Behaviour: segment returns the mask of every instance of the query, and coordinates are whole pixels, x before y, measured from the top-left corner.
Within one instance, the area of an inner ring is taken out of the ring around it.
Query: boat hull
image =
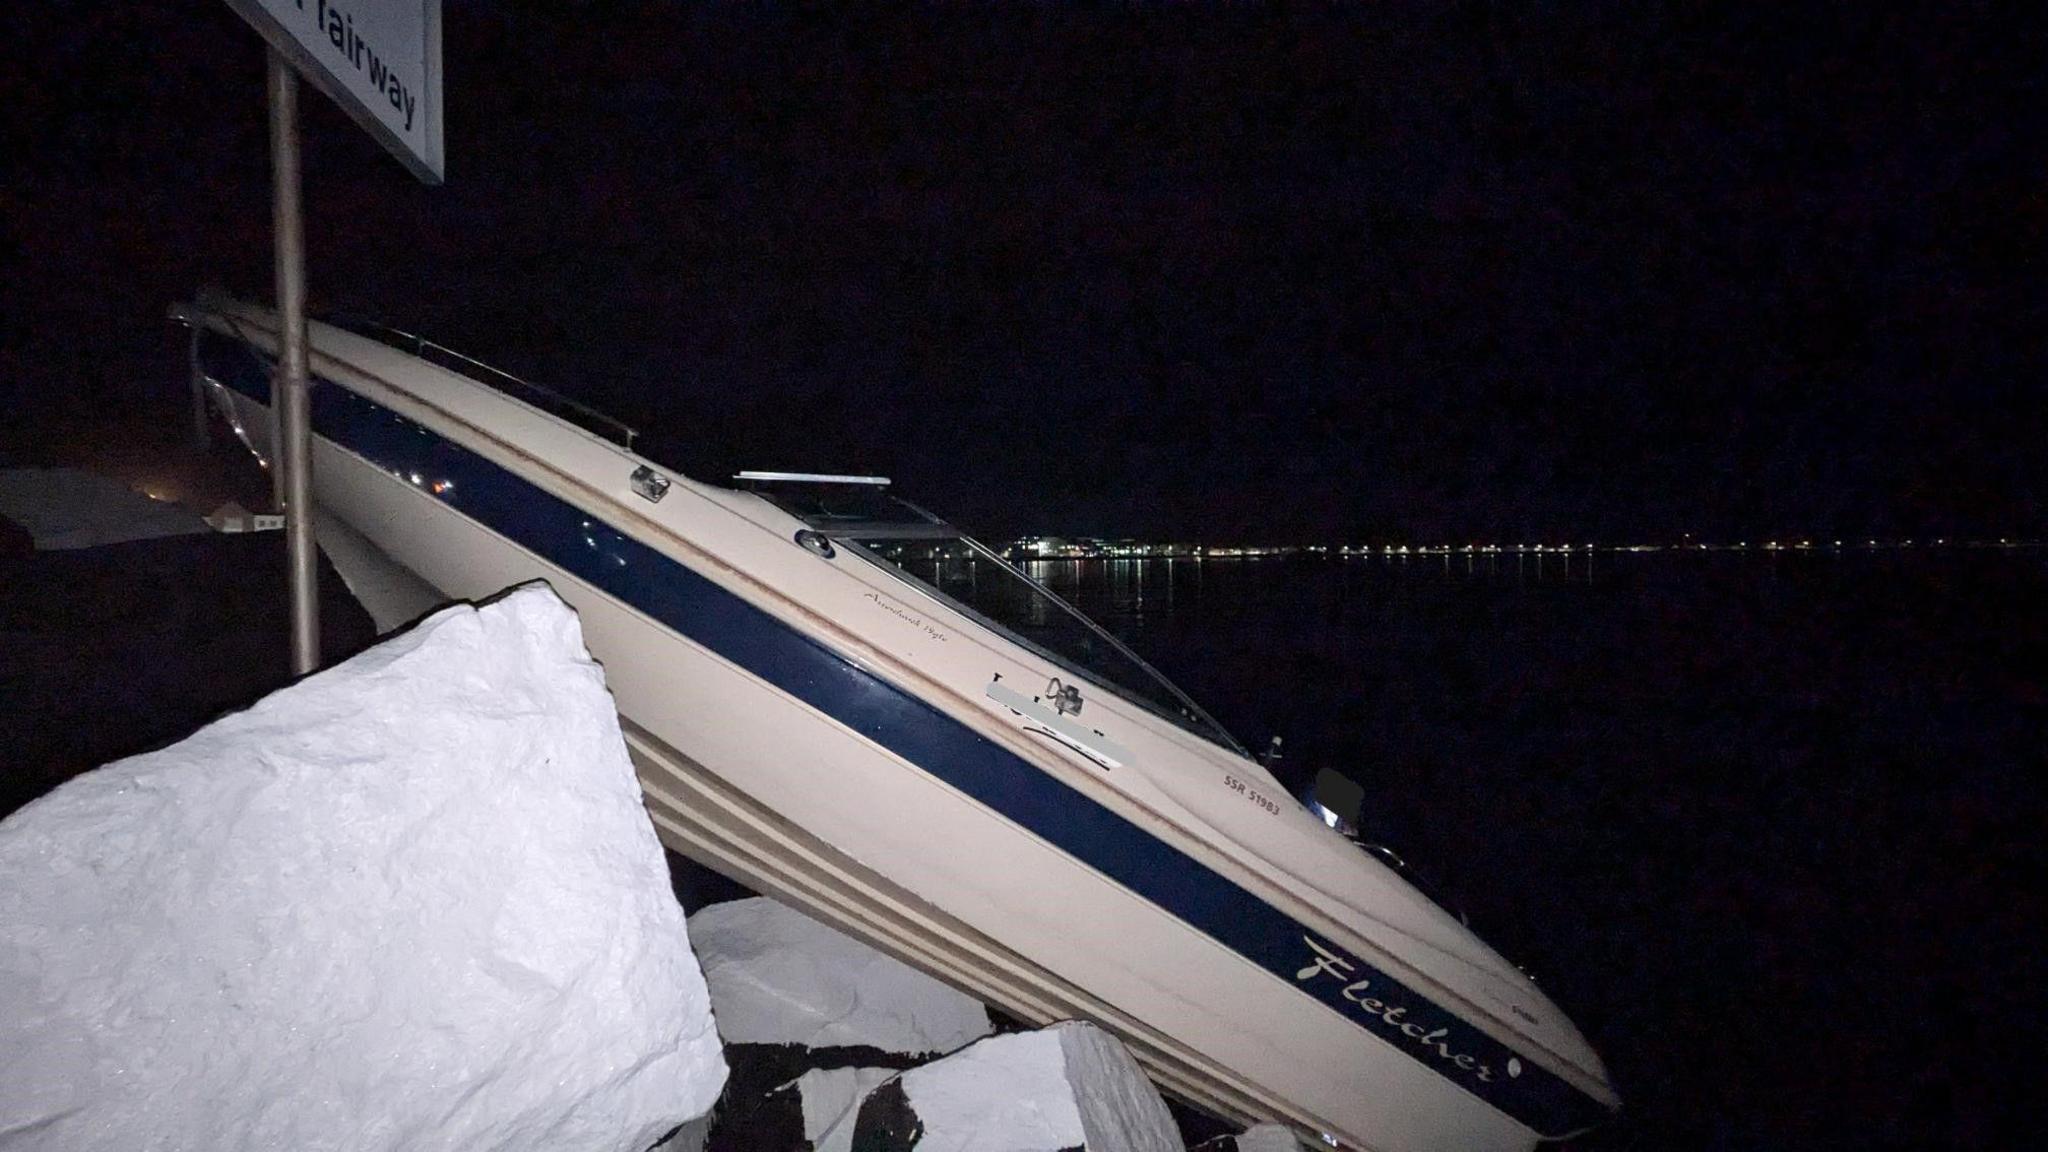
[[[1086,1017],[1116,1030],[1164,1087],[1206,1108],[1243,1121],[1277,1120],[1366,1149],[1528,1148],[1537,1132],[1303,987],[1337,976],[1308,937],[1290,945],[1299,965],[1262,964],[1141,891],[1152,879],[1112,879],[1077,843],[1027,811],[1041,785],[1013,735],[936,704],[884,673],[887,656],[803,626],[803,614],[771,611],[710,557],[636,523],[632,506],[580,490],[574,476],[549,476],[531,447],[387,398],[374,415],[400,449],[432,439],[435,452],[406,459],[331,426],[315,437],[316,496],[358,579],[389,562],[373,608],[381,627],[402,622],[434,598],[473,599],[542,578],[578,610],[589,649],[605,664],[657,829],[673,848],[795,904],[1030,1022]],[[267,426],[261,395],[220,389],[245,434]],[[676,592],[636,597],[607,565],[635,571]],[[510,501],[479,502],[468,495],[483,483],[524,486]],[[1133,839],[1155,871],[1188,862]],[[436,484],[463,485],[456,500]]]

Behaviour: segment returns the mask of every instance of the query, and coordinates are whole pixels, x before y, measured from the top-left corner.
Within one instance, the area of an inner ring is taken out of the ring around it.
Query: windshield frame
[[[828,528],[818,529],[824,536],[846,546],[918,594],[958,612],[1070,674],[1187,732],[1249,760],[1250,754],[1234,735],[1174,682],[1080,609],[984,544],[905,500],[897,502],[927,518],[933,527],[899,532],[898,526],[857,529],[844,533]],[[1041,645],[938,588],[866,547],[862,540],[903,539],[957,540],[975,551],[977,559],[992,564],[1056,606],[1165,689],[1188,715],[1177,717],[1133,689],[1122,686]]]
[[[880,478],[743,472],[736,475],[748,491],[801,522],[820,537],[846,547],[923,598],[954,611],[1075,677],[1170,723],[1178,729],[1250,761],[1252,755],[1233,734],[1181,688],[1111,632],[1052,589],[965,532],[927,510],[886,490],[888,481]],[[888,540],[964,543],[975,555],[974,562],[987,561],[1036,596],[1050,603],[1163,690],[1180,711],[1179,715],[1138,687],[1125,685],[1035,641],[881,555],[868,544]],[[843,513],[828,506],[828,494],[883,500],[891,516],[864,516],[850,508]],[[897,508],[910,515],[899,520],[893,514]]]

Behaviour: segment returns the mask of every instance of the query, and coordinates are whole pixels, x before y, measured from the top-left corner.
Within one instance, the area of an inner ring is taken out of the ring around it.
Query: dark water
[[[1463,560],[1047,561],[1033,571],[1124,636],[1254,748],[1282,734],[1292,785],[1331,765],[1365,785],[1367,831],[1396,847],[1501,950],[1531,969],[1604,1054],[1628,1099],[1625,1117],[1586,1148],[2006,1146],[2041,1129],[2038,1100],[2048,1081],[2047,1006],[2040,944],[2048,722],[2048,558],[2037,552],[1815,556],[1701,555],[1601,556],[1592,568]]]

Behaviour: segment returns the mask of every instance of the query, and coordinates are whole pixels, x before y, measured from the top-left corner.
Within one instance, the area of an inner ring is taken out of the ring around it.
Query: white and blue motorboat
[[[635,453],[630,430],[401,332],[310,325],[315,494],[322,546],[384,630],[442,603],[542,578],[579,611],[586,642],[607,671],[656,828],[672,848],[801,908],[1029,1022],[1088,1018],[1120,1035],[1163,1089],[1227,1118],[1284,1122],[1309,1137],[1376,1151],[1521,1149],[1590,1128],[1619,1106],[1608,1074],[1585,1038],[1533,982],[1383,860],[1363,851],[1299,804],[1203,710],[1121,644],[982,545],[868,478],[749,472],[728,483],[683,476]],[[192,327],[195,378],[259,457],[270,453],[269,385],[278,332],[270,310],[211,298],[172,311]]]

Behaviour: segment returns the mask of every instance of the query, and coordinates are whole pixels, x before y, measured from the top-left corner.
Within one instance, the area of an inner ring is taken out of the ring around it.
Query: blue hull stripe
[[[636,608],[972,797],[1344,1016],[1545,1137],[1567,1135],[1597,1124],[1610,1114],[1605,1106],[1373,965],[1334,946],[1235,883],[935,708],[675,561],[433,431],[334,383],[313,390],[314,432],[436,497],[471,518]],[[207,331],[201,351],[209,376],[260,402],[268,403],[268,364],[249,347]],[[1362,1080],[1361,1094],[1381,1090]]]

